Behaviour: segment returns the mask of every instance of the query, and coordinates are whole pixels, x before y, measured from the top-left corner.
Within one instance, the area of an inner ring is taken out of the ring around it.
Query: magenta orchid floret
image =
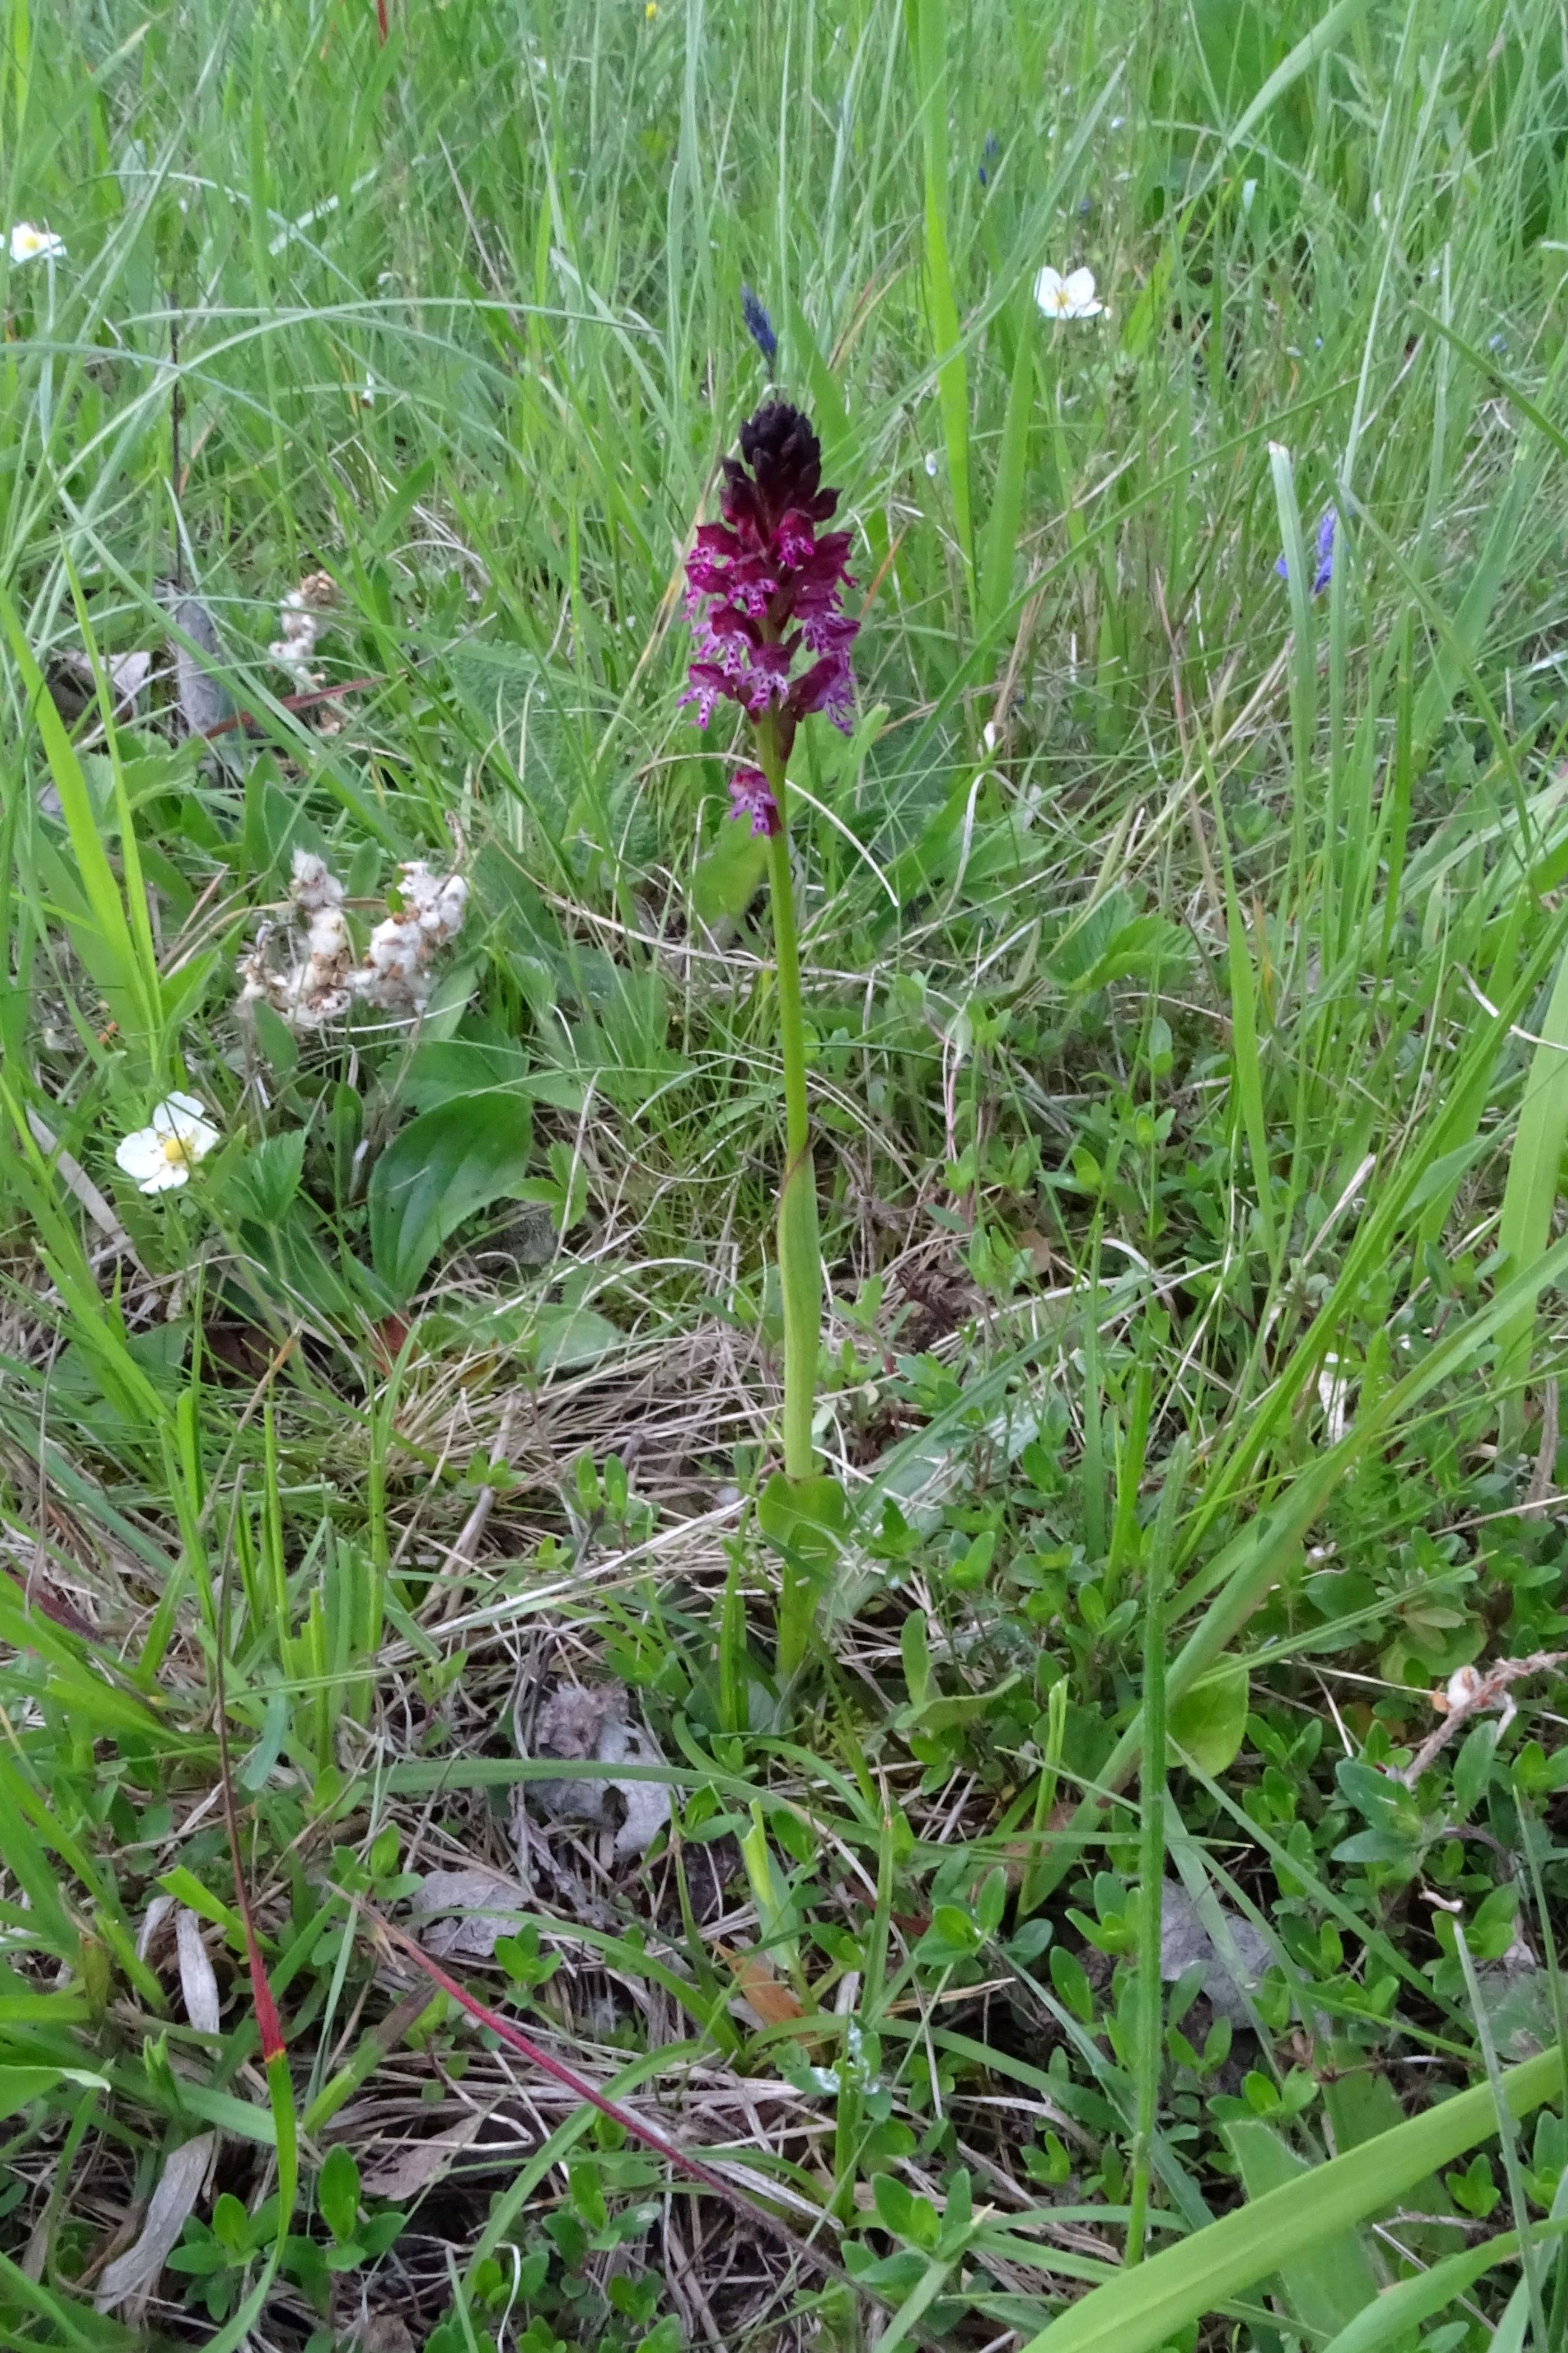
[[[734,700],[755,723],[772,713],[778,756],[786,761],[799,719],[820,710],[847,733],[852,729],[854,684],[848,652],[859,625],[844,609],[850,534],[817,531],[837,507],[838,492],[821,487],[821,446],[807,418],[786,402],[763,403],[740,432],[741,459],[723,459],[722,522],[700,526],[688,565],[687,610],[696,649],[683,702],[695,704],[699,723],[707,727],[719,699]],[[754,831],[775,829],[757,823],[757,810],[732,789],[737,814],[752,815]]]
[[[771,837],[781,831],[782,820],[775,797],[763,771],[757,766],[746,765],[734,772],[729,779],[731,817],[749,818],[752,836],[760,838]]]

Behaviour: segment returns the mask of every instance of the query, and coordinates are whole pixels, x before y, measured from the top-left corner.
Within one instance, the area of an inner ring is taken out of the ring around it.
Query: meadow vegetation
[[[6,0],[0,87],[8,260],[0,256],[0,2342],[96,2353],[152,2340],[301,2353],[668,2353],[921,2345],[989,2353],[1546,2353],[1568,2341],[1568,2131],[1563,2103],[1568,1490],[1559,1409],[1568,1240],[1557,1197],[1568,1121],[1568,45],[1545,0],[830,0],[150,1]],[[833,1508],[779,1502],[784,1308],[773,1229],[786,1138],[768,839],[728,813],[733,710],[693,724],[683,565],[744,421],[771,390],[810,413],[850,545],[858,693],[847,733],[807,719],[791,758],[789,855],[825,1293],[809,1443]]]

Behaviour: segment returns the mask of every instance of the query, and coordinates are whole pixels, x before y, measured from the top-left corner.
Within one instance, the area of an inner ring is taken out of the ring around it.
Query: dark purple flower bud
[[[700,526],[687,565],[687,611],[694,646],[689,685],[680,701],[695,704],[700,723],[707,726],[719,698],[733,700],[755,721],[774,712],[776,749],[787,759],[798,718],[820,710],[847,732],[853,725],[853,681],[848,652],[859,625],[844,608],[850,534],[818,530],[837,509],[837,492],[821,487],[821,447],[806,416],[785,402],[767,402],[742,427],[740,459],[723,459],[722,522]],[[796,676],[796,656],[808,658]]]
[[[847,651],[835,651],[823,655],[792,686],[785,708],[790,716],[795,720],[816,712],[823,712],[845,733],[851,732],[853,718],[853,680]]]
[[[781,830],[781,820],[776,801],[765,775],[760,768],[748,765],[736,770],[729,779],[731,817],[749,818],[752,836],[762,838],[775,835]]]
[[[772,367],[776,358],[777,340],[768,311],[750,286],[742,287],[742,308],[743,322],[767,364]]]
[[[990,169],[1000,155],[1000,143],[994,132],[988,132],[984,142],[982,160],[978,168],[978,179],[981,186],[985,187],[988,184]]]
[[[1334,567],[1337,524],[1337,511],[1331,504],[1320,518],[1316,538],[1316,561],[1310,592],[1315,597],[1331,584]],[[1274,568],[1281,579],[1289,579],[1289,558],[1282,553]]]

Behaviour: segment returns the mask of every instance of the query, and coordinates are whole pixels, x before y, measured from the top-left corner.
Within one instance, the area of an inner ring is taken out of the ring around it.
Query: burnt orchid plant
[[[822,1303],[822,1271],[807,1094],[798,944],[790,854],[788,765],[801,721],[818,712],[850,733],[854,687],[849,656],[859,623],[845,609],[850,534],[821,528],[836,512],[839,493],[821,486],[821,445],[806,416],[786,402],[767,401],[741,429],[740,457],[722,459],[721,521],[700,526],[687,565],[687,608],[695,649],[685,695],[705,729],[721,701],[739,705],[750,742],[729,780],[732,816],[767,841],[785,1113],[785,1158],[779,1196],[778,1253],[784,1322],[783,1493],[776,1480],[764,1502],[763,1526],[783,1540],[786,1573],[778,1629],[781,1672],[791,1672],[801,1663],[810,1616],[809,1579],[798,1574],[818,1547],[788,1537],[835,1525],[842,1501],[836,1484],[817,1477],[813,1423]]]

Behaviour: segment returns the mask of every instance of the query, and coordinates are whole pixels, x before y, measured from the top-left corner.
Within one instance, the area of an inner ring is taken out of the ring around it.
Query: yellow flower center
[[[163,1139],[163,1151],[165,1160],[174,1165],[190,1165],[191,1155],[184,1142],[178,1135],[170,1135]]]

